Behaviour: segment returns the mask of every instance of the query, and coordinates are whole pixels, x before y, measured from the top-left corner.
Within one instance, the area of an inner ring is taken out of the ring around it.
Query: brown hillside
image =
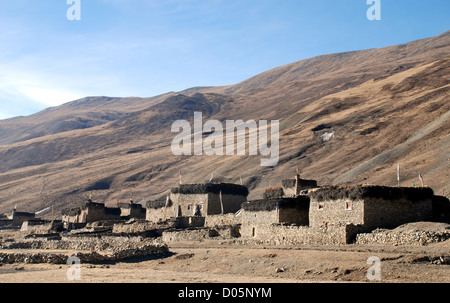
[[[320,184],[334,184],[367,183],[383,185],[396,185],[396,165],[400,162],[402,186],[411,186],[413,181],[419,186],[418,171],[422,174],[426,184],[440,194],[444,188],[449,193],[450,161],[450,104],[449,100],[450,72],[450,31],[437,37],[385,48],[322,56],[298,62],[269,71],[234,86],[222,87],[201,87],[151,98],[87,98],[44,111],[35,115],[0,121],[0,212],[9,211],[16,203],[21,210],[38,211],[54,203],[57,211],[86,199],[92,189],[95,199],[113,205],[119,200],[128,200],[131,193],[138,203],[159,197],[178,183],[178,173],[181,169],[184,183],[206,182],[212,179],[243,183],[250,188],[250,198],[260,198],[266,188],[280,186],[283,179],[292,177],[298,164],[305,178],[318,180]],[[261,120],[278,119],[281,124],[279,164],[274,168],[260,167],[260,157],[240,156],[173,156],[170,145],[175,135],[170,132],[170,125],[177,119],[193,120],[193,111],[202,111],[204,119]],[[335,134],[329,141],[323,140],[323,134]]]

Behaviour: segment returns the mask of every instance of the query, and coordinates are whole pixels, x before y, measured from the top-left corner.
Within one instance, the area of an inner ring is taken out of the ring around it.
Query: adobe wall
[[[278,219],[278,223],[287,224],[291,224],[308,226],[309,224],[309,208],[300,209],[294,208],[280,208],[279,210]]]
[[[223,194],[222,197],[223,206],[223,210],[224,214],[232,213],[236,213],[241,207],[242,203],[246,202],[247,198],[245,196],[239,195]],[[218,194],[208,193],[207,215],[218,215],[222,213],[220,198]]]
[[[146,209],[144,208],[131,208],[131,209],[128,215],[124,216],[121,212],[121,216],[138,219],[145,219],[146,217]]]
[[[120,209],[116,208],[105,208],[104,211],[104,216],[102,220],[106,221],[110,221],[121,220],[121,214]]]
[[[129,208],[122,208],[121,206],[120,211],[121,209],[121,214],[119,214],[123,217],[127,217],[131,215],[131,210],[133,209]]]
[[[333,200],[325,200],[320,202],[312,197],[311,198],[309,213],[309,225],[312,227],[320,227],[329,224],[333,225],[346,224],[352,224],[359,225],[365,223],[364,212],[364,200],[341,199]],[[351,203],[350,208],[347,208],[347,202]]]
[[[105,218],[104,213],[104,207],[102,207],[94,205],[87,205],[86,208],[81,209],[81,214],[79,217],[79,222],[77,223],[87,223],[104,220]]]
[[[24,224],[22,223],[28,220],[36,218],[34,214],[30,214],[22,215],[19,213],[15,213],[12,220],[14,225],[22,226],[20,225]]]

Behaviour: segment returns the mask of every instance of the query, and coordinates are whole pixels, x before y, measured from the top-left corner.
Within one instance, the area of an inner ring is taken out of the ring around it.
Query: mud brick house
[[[432,188],[416,188],[373,186],[360,186],[339,187],[335,186],[317,189],[310,193],[311,201],[309,219],[311,227],[319,227],[329,225],[350,224],[357,225],[367,230],[372,230],[376,228],[394,228],[405,223],[428,220],[432,218],[432,202],[434,195]]]
[[[307,194],[307,191],[311,189],[318,188],[318,184],[316,180],[311,180],[301,179],[299,174],[298,173],[294,179],[286,179],[282,181],[282,185],[283,195],[285,197],[294,197],[303,193]]]
[[[171,189],[169,197],[169,205],[166,206],[166,197],[160,199],[156,201],[146,203],[147,211],[146,220],[156,222],[170,218],[185,217],[205,217],[213,215],[234,213],[241,209],[241,204],[246,201],[249,193],[247,187],[229,183],[207,183],[205,184],[183,184],[178,187]]]
[[[99,221],[112,220],[121,220],[121,208],[113,208],[105,207],[105,203],[99,203],[93,202],[89,200],[89,201],[80,207],[64,210],[62,212],[62,220],[66,227],[68,223],[81,224],[90,223]]]
[[[251,201],[242,204],[242,208],[243,210],[240,215],[241,227],[241,235],[245,238],[261,238],[269,237],[272,235],[274,227],[278,225],[309,226],[309,214],[310,200],[308,196],[298,196],[294,198],[287,198],[267,199]]]
[[[270,189],[264,194],[265,200],[253,201],[243,204],[243,211],[241,215],[241,234],[243,238],[252,238],[274,244],[294,245],[299,244],[347,244],[352,242],[358,233],[369,232],[377,228],[394,228],[406,223],[430,220],[438,216],[442,217],[443,207],[437,208],[432,206],[437,204],[432,188],[409,188],[361,185],[344,187],[335,186],[316,188],[316,184],[310,182],[299,191],[298,182],[295,190],[291,194],[297,198],[286,198],[286,189],[292,189],[293,181],[283,181],[282,193],[285,198],[280,198],[280,188]],[[298,191],[303,195],[297,195]]]
[[[120,214],[121,218],[125,219],[129,219],[133,218],[138,219],[145,219],[146,217],[146,209],[141,206],[143,205],[134,203],[131,201],[128,203],[119,203],[118,206],[120,210]]]

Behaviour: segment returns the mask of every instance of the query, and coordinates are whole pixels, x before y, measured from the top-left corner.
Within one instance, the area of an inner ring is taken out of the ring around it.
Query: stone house
[[[170,218],[185,217],[205,217],[214,215],[234,213],[241,209],[241,204],[247,200],[248,190],[245,186],[227,183],[208,183],[204,184],[184,184],[170,190],[168,206],[166,203],[166,197],[160,199],[156,201],[146,203],[147,211],[146,220],[156,222]]]
[[[309,226],[309,214],[310,200],[308,196],[298,196],[294,198],[286,198],[266,199],[246,202],[242,206],[242,212],[240,213],[241,231],[242,238],[261,238],[270,237],[274,226],[280,225],[299,226]]]
[[[374,186],[355,186],[341,187],[335,186],[318,189],[310,193],[311,201],[309,216],[310,227],[319,227],[329,225],[338,225],[353,224],[369,231],[378,228],[394,228],[405,223],[428,220],[432,218],[432,201],[434,194],[432,188],[412,188],[396,187]]]
[[[147,202],[146,205],[146,215],[145,220],[156,223],[161,221],[165,221],[170,218],[173,218],[174,216],[173,202],[170,200],[170,196],[165,196],[167,197],[162,197],[156,200]]]
[[[252,238],[274,244],[284,244],[288,245],[303,244],[347,244],[352,242],[358,233],[371,231],[377,228],[394,228],[405,223],[429,220],[433,218],[433,190],[429,188],[401,188],[377,186],[359,186],[340,187],[336,186],[321,188],[311,188],[306,191],[307,195],[298,195],[296,203],[294,198],[272,198],[279,194],[279,189],[274,189],[265,193],[265,200],[255,201],[244,204],[241,216],[241,233],[243,238]],[[286,186],[292,185],[292,180],[290,184],[283,183],[283,191]],[[289,201],[282,204],[283,199]]]
[[[106,207],[104,203],[100,203],[92,202],[90,199],[89,201],[81,206],[81,207],[64,210],[62,212],[62,220],[66,228],[69,223],[78,224],[83,224],[95,222],[99,221],[112,220],[121,220],[121,208],[114,208]]]
[[[294,197],[301,194],[307,194],[308,190],[318,188],[318,184],[316,180],[313,180],[301,179],[299,174],[296,174],[295,178],[293,179],[288,179],[282,180],[282,184],[283,196],[286,197]]]

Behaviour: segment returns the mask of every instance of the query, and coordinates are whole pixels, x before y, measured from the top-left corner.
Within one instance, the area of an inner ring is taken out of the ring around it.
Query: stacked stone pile
[[[436,230],[411,229],[407,230],[395,230],[376,229],[370,233],[366,233],[358,234],[356,238],[356,244],[378,244],[401,245],[427,245],[433,243],[442,242],[450,239],[450,229]]]

